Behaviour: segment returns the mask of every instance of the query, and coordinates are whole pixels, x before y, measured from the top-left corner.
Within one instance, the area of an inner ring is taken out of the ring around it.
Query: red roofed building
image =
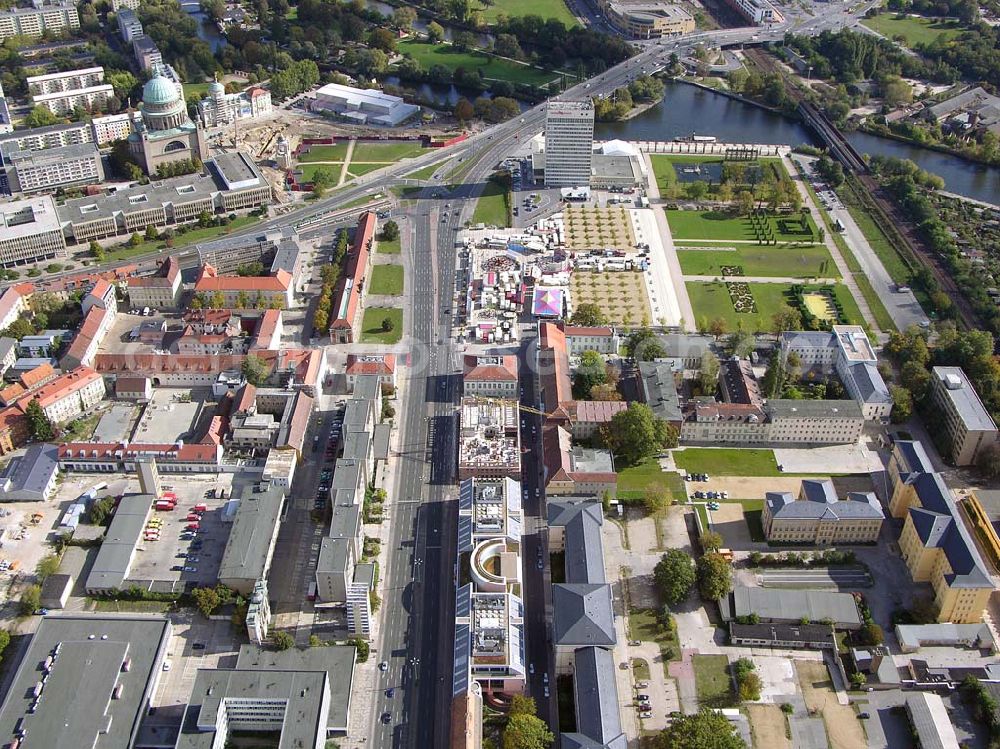
[[[118,377],[115,382],[115,392],[116,398],[124,400],[133,400],[139,402],[148,402],[152,396],[152,388],[151,383],[148,377],[138,376],[127,376],[123,377]]]
[[[463,387],[464,394],[513,399],[518,398],[518,363],[516,355],[487,356],[465,355],[464,360]]]
[[[569,432],[557,424],[547,424],[542,431],[543,462],[545,473],[545,495],[593,495],[600,496],[606,491],[615,496],[617,489],[617,475],[611,465],[603,466],[597,461],[593,461],[583,448],[572,448],[572,439]],[[596,454],[600,451],[590,451]]]
[[[213,266],[207,264],[202,267],[194,288],[196,294],[200,294],[210,301],[220,293],[222,297],[222,306],[233,308],[248,308],[257,306],[259,300],[263,300],[268,306],[278,306],[288,308],[293,307],[293,288],[291,274],[287,271],[280,269],[270,276],[233,276],[219,275]]]
[[[30,436],[29,425],[23,412],[16,406],[10,406],[0,411],[0,455],[6,454],[26,444]]]
[[[121,472],[136,470],[136,463],[139,458],[149,457],[156,460],[158,470],[166,472],[215,472],[222,463],[223,447],[215,443],[196,444],[186,444],[179,442],[174,444],[120,443],[66,443],[59,446],[58,453],[60,470],[73,471]]]
[[[282,311],[274,309],[269,309],[264,311],[255,330],[253,341],[249,347],[249,351],[266,350],[276,350],[280,348],[283,331]]]
[[[19,383],[14,383],[0,390],[0,405],[5,406],[10,406],[28,391]]]
[[[154,387],[171,386],[209,386],[214,384],[222,373],[231,372],[240,373],[245,355],[189,356],[162,354],[97,354],[94,363],[95,369],[105,375],[132,374],[150,376]],[[284,386],[290,383],[300,387],[308,393],[313,394],[325,371],[325,360],[321,349],[282,349],[277,351],[258,351],[254,354],[271,368],[270,380],[276,385]]]
[[[349,392],[353,392],[357,377],[365,375],[378,375],[381,385],[396,389],[396,362],[395,355],[391,353],[384,354],[372,354],[348,355],[346,359],[345,373]]]
[[[88,309],[78,332],[70,346],[60,361],[60,365],[63,370],[70,370],[80,366],[87,366],[91,365],[102,341],[110,328],[114,318],[114,312],[92,303]]]
[[[225,309],[203,309],[187,311],[182,319],[195,333],[221,334],[233,336],[240,334],[241,330],[240,318],[231,310]]]
[[[560,404],[572,401],[572,384],[565,335],[557,324],[544,322],[539,324],[539,338],[536,358],[539,387],[540,409],[545,412],[555,412]]]
[[[95,406],[105,397],[106,389],[103,377],[97,372],[89,367],[81,366],[58,378],[36,391],[29,393],[20,399],[16,406],[24,412],[29,402],[33,400],[38,401],[46,415],[53,424],[61,424],[76,418]]]
[[[366,212],[360,217],[351,251],[342,274],[336,285],[331,313],[330,334],[332,343],[354,343],[354,332],[358,320],[371,245],[375,235],[377,221],[375,212]]]
[[[566,340],[569,355],[578,355],[585,351],[590,350],[605,354],[618,354],[621,343],[619,335],[613,328],[606,326],[589,327],[568,325],[561,322],[556,324],[561,328]]]
[[[170,309],[177,308],[180,304],[182,289],[180,263],[175,257],[171,256],[161,264],[156,274],[149,276],[136,277],[128,280],[128,294],[130,307],[134,310],[140,310],[145,307]]]
[[[24,389],[22,392],[28,391],[45,384],[56,378],[58,374],[54,368],[47,362],[36,367],[21,374],[19,378],[19,383]]]

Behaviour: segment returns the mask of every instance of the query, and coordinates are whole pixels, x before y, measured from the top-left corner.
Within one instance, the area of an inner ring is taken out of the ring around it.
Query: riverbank
[[[911,147],[931,150],[964,160],[972,164],[988,168],[998,168],[1000,164],[995,163],[984,160],[972,154],[938,143],[925,143],[899,134],[886,127],[866,124],[862,122],[855,128],[854,132],[862,132],[875,137],[888,139],[903,143]]]
[[[774,114],[796,121],[799,120],[786,114],[781,110],[724,89],[718,89],[699,82],[681,77],[672,77],[673,81],[686,84],[712,93],[721,95],[748,105],[754,106]]]

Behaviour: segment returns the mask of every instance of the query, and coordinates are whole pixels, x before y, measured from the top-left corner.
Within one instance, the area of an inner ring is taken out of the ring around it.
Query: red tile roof
[[[22,294],[13,287],[8,287],[0,297],[0,319],[5,317],[14,310],[15,307],[21,302]]]
[[[282,319],[281,310],[269,309],[264,311],[261,317],[255,333],[255,345],[261,345],[266,348],[271,344],[277,330],[278,326]]]
[[[237,400],[234,405],[232,413],[245,413],[250,411],[254,406],[256,402],[256,387],[252,384],[246,383],[239,391]]]
[[[558,404],[572,401],[572,381],[570,376],[569,363],[564,334],[554,323],[542,323],[539,327],[538,373],[542,399],[546,410],[554,410]]]
[[[360,303],[361,291],[360,281],[365,277],[371,244],[377,223],[376,214],[369,211],[360,216],[352,249],[343,273],[337,283],[334,298],[333,313],[336,315],[330,325],[330,329],[353,328]]]
[[[109,373],[129,372],[139,374],[178,373],[217,373],[227,370],[240,370],[245,356],[235,354],[215,355],[121,354],[98,354],[94,361],[94,367],[98,372]],[[315,387],[322,362],[323,351],[316,349],[282,349],[277,351],[263,349],[253,354],[268,364],[273,371],[276,366],[283,372],[293,371],[297,382]]]
[[[187,323],[191,325],[214,326],[227,325],[234,315],[233,310],[223,309],[203,309],[201,310],[193,310],[186,312],[183,319]]]
[[[222,448],[214,444],[152,443],[110,443],[82,442],[59,444],[58,455],[59,460],[70,459],[115,460],[134,459],[143,455],[155,456],[157,460],[175,462],[209,462],[218,463]]]
[[[291,284],[291,273],[280,268],[273,276],[220,276],[213,266],[206,264],[201,271],[195,285],[195,291],[201,293],[212,293],[218,291],[252,292],[256,291],[281,292],[287,291]]]
[[[482,364],[478,361],[483,358],[497,358],[495,357],[481,357],[474,355],[465,355],[464,360],[464,381],[499,381],[516,382],[518,378],[518,364],[516,355],[507,355],[498,357],[501,361],[497,364],[492,363]]]
[[[395,354],[388,353],[379,355],[357,355],[351,354],[346,357],[345,373],[352,376],[361,375],[373,375],[388,376],[393,374],[395,369]]]
[[[7,405],[11,404],[14,402],[21,396],[27,392],[26,388],[18,383],[14,383],[0,390],[0,403]]]
[[[614,333],[612,328],[607,326],[602,326],[592,327],[567,325],[559,323],[563,330],[565,336],[588,336],[595,337],[600,336],[607,337],[611,337]]]
[[[172,287],[180,272],[179,262],[172,256],[161,264],[155,275],[137,277],[129,280],[128,284],[129,288],[168,288]]]
[[[94,306],[90,308],[86,315],[78,333],[69,348],[63,356],[63,361],[78,362],[83,362],[86,357],[86,352],[97,335],[108,311],[103,308]]]
[[[147,377],[136,376],[138,377],[123,376],[117,378],[115,384],[116,394],[129,393],[140,393],[144,392],[149,381]]]
[[[571,419],[577,422],[595,423],[609,423],[615,414],[628,409],[627,403],[620,401],[575,401],[569,409]]]
[[[25,390],[29,390],[52,378],[56,375],[56,371],[50,364],[46,362],[20,375],[19,381]]]
[[[94,296],[103,299],[111,292],[113,291],[110,283],[105,278],[99,278],[95,283],[89,294]]]
[[[291,415],[285,443],[300,452],[304,444],[309,421],[311,417],[314,404],[314,399],[305,393],[301,392],[296,396],[296,401]]]
[[[17,404],[20,409],[25,409],[30,400],[36,400],[44,408],[82,389],[97,380],[102,379],[100,374],[90,367],[81,366],[49,383],[38,390],[30,393],[20,399]]]

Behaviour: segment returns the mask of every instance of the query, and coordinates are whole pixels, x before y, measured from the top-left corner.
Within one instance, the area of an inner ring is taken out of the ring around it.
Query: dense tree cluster
[[[312,60],[302,60],[290,64],[287,68],[276,73],[271,77],[270,86],[272,96],[279,101],[307,90],[316,85],[320,78],[317,64]]]
[[[593,101],[595,106],[595,118],[599,121],[617,121],[627,116],[637,103],[655,101],[662,98],[664,90],[664,84],[660,79],[649,76],[643,76],[633,81],[629,85],[616,89],[609,97],[595,97]]]
[[[157,167],[156,176],[158,179],[162,179],[186,175],[200,172],[202,168],[202,161],[196,157],[192,159],[185,159],[161,164]]]
[[[187,14],[175,0],[146,0],[136,11],[144,31],[156,44],[166,61],[176,68],[184,80],[202,80],[214,74],[219,66],[209,45],[198,37],[198,20]]]

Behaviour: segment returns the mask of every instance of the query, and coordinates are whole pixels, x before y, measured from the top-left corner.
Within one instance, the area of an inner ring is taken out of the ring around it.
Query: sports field
[[[310,146],[308,152],[301,153],[299,157],[299,161],[304,163],[313,162],[341,162],[346,158],[348,146],[347,141],[329,145],[318,145]]]

